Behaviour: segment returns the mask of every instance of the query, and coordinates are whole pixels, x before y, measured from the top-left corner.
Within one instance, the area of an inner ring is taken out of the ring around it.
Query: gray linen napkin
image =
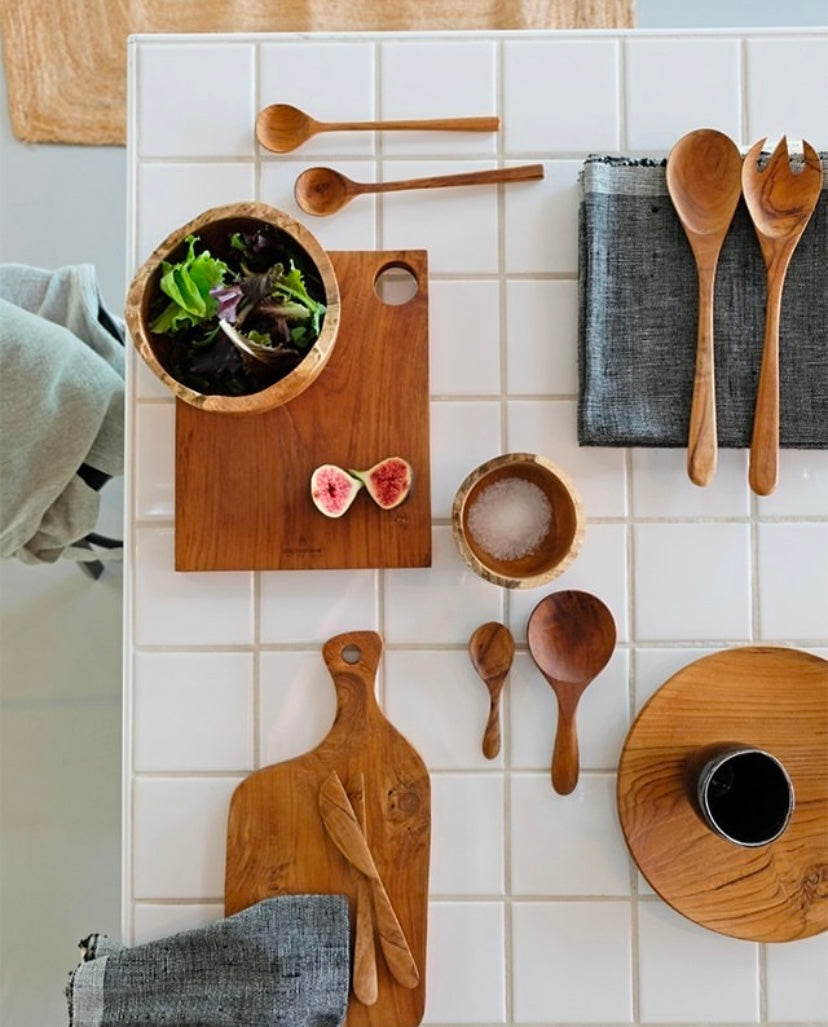
[[[665,160],[598,156],[587,158],[580,175],[579,248],[579,383],[578,432],[581,445],[686,447],[695,360],[698,292],[693,256],[666,189]],[[780,445],[789,448],[828,448],[828,194],[824,185],[818,205],[790,263],[782,300],[780,339]],[[755,232],[742,199],[722,250],[716,276],[714,312],[716,393],[719,446],[749,447],[763,336],[766,292],[764,265]],[[823,171],[828,173],[828,158],[821,153]]]
[[[121,947],[96,934],[82,942],[84,961],[71,973],[67,993],[70,1027],[265,1027],[342,1027],[347,1010],[349,989],[349,926],[347,898],[342,895],[287,895],[270,898],[208,926],[131,948]]]

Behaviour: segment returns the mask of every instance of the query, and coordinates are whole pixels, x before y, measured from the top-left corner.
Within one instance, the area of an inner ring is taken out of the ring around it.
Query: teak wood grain
[[[232,416],[205,412],[178,400],[176,404],[175,566],[181,571],[404,567],[431,565],[427,253],[418,250],[330,253],[341,292],[341,322],[336,344],[323,372],[307,390],[287,404],[259,414]],[[313,506],[309,481],[314,468],[325,462],[362,470],[393,454],[412,464],[414,480],[409,498],[394,510],[381,510],[363,488],[346,515],[330,520]],[[419,284],[416,294],[404,304],[388,304],[378,297],[374,282],[386,269],[410,270]]]
[[[354,802],[363,789],[368,846],[420,974],[415,988],[403,987],[393,978],[377,944],[378,992],[374,1005],[364,1005],[352,994],[347,1021],[349,1027],[413,1027],[421,1022],[425,1000],[426,939],[430,837],[430,784],[427,769],[419,754],[382,714],[374,696],[374,679],[382,649],[381,637],[371,630],[340,634],[326,642],[322,653],[336,689],[337,707],[332,728],[316,748],[298,757],[255,771],[238,786],[231,800],[228,823],[224,911],[229,915],[276,894],[335,893],[348,895],[353,933],[361,876],[331,840],[321,817],[319,792],[333,770]],[[360,654],[356,663],[349,662],[353,646]]]
[[[749,647],[719,652],[688,665],[668,680],[642,708],[627,737],[620,760],[618,778],[618,808],[625,839],[644,877],[666,902],[689,919],[719,933],[757,942],[778,942],[804,938],[828,929],[828,662],[815,655],[786,648]],[[689,755],[705,745],[726,740],[754,745],[775,755],[784,764],[795,789],[795,809],[787,829],[775,842],[756,848],[742,848],[715,835],[696,812],[686,792],[685,770]]]

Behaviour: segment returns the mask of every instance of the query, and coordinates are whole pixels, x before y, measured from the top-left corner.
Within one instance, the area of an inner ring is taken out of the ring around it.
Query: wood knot
[[[805,909],[816,902],[828,899],[828,864],[816,864],[806,870],[800,884],[800,907]]]
[[[419,815],[422,807],[422,799],[416,786],[404,783],[390,787],[387,793],[386,814],[389,820],[396,821],[402,821]]]

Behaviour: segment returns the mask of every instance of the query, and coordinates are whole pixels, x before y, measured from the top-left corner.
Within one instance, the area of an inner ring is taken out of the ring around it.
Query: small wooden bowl
[[[330,258],[315,238],[305,227],[285,213],[262,203],[244,202],[209,209],[173,232],[156,248],[134,276],[127,293],[125,318],[136,348],[156,377],[180,399],[205,411],[235,414],[258,413],[283,405],[309,387],[321,373],[333,350],[340,322],[340,296],[338,284]],[[263,385],[259,391],[237,396],[201,393],[177,380],[171,372],[170,350],[174,344],[169,337],[152,333],[149,329],[151,304],[158,294],[162,261],[179,259],[184,254],[187,235],[197,235],[202,245],[215,256],[220,255],[231,232],[253,230],[263,222],[272,225],[287,236],[292,246],[300,250],[306,267],[314,266],[324,287],[326,311],[319,336],[307,354],[293,370],[279,378],[263,364],[257,370]]]
[[[527,453],[512,453],[496,457],[475,469],[463,482],[455,495],[451,516],[453,536],[463,558],[469,567],[486,580],[506,588],[530,588],[542,585],[560,575],[576,557],[581,547],[585,526],[580,498],[571,481],[561,469],[543,457]],[[498,559],[483,548],[469,529],[469,511],[485,487],[507,479],[518,479],[535,484],[542,490],[550,505],[552,513],[550,528],[544,539],[532,552],[516,559]]]

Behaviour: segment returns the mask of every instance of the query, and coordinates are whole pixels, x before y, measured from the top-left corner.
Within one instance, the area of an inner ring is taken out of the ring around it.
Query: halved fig
[[[339,518],[348,510],[358,492],[363,487],[363,482],[353,475],[333,464],[322,464],[312,472],[310,485],[312,501],[318,510],[330,518]]]
[[[349,469],[349,473],[363,483],[374,501],[384,510],[390,510],[400,505],[409,495],[413,479],[413,471],[411,465],[401,457],[395,456],[386,458],[367,470]]]

